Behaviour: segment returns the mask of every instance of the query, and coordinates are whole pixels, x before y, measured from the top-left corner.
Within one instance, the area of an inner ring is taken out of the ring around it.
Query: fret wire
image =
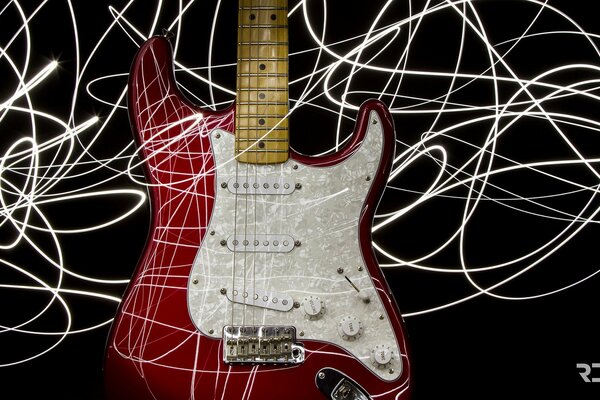
[[[245,46],[258,46],[262,45],[273,46],[287,46],[289,42],[283,41],[259,41],[255,42],[238,42],[238,45]]]
[[[238,28],[245,29],[253,29],[257,28],[270,29],[287,29],[289,25],[285,25],[265,24],[242,24],[238,26],[240,27]]]
[[[288,139],[282,138],[262,138],[258,137],[260,138],[237,138],[238,142],[254,142],[258,141],[273,142],[277,142],[281,143],[288,142]]]
[[[239,113],[241,114],[237,114],[242,118],[246,119],[263,118],[283,118],[287,115],[285,114],[262,114],[258,115],[255,113]]]
[[[280,62],[288,62],[288,59],[286,58],[278,58],[267,57],[263,58],[239,58],[236,60],[241,61],[261,61]]]
[[[256,153],[286,153],[289,151],[286,149],[283,150],[279,149],[267,149],[269,150],[262,149],[258,150],[250,148],[248,149],[242,149],[241,151],[245,152]]]
[[[244,130],[263,131],[286,131],[289,129],[286,127],[273,127],[257,126],[247,126],[245,127],[239,127],[236,129],[240,130]]]
[[[279,11],[284,11],[288,9],[287,7],[267,6],[245,6],[247,7],[241,6],[243,7],[238,8],[243,11],[250,10],[258,10],[258,11],[262,10]]]
[[[248,88],[240,88],[237,90],[244,91],[248,91],[267,92],[281,92],[288,91],[288,89],[286,88],[268,88],[268,89],[256,87],[250,87]]]
[[[241,102],[237,102],[237,104],[244,105],[259,105],[276,106],[280,105],[283,106],[288,105],[288,102],[274,102],[256,101],[245,101]]]
[[[288,74],[281,73],[277,73],[260,72],[256,73],[238,73],[237,76],[240,77],[288,77]]]

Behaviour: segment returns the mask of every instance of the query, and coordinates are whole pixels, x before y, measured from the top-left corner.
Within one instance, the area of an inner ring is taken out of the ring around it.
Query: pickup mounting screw
[[[300,189],[302,188],[302,184],[300,183],[296,183],[295,186],[295,188],[299,190]]]
[[[227,188],[227,184],[228,183],[224,182],[222,183],[221,184],[222,189],[223,188]]]
[[[221,288],[220,291],[221,294],[224,295],[227,293],[227,289],[225,288]]]
[[[296,247],[300,247],[301,246],[301,242],[300,240],[296,240],[294,243],[294,244]]]
[[[226,240],[224,239],[223,238],[220,242],[221,245],[224,246],[227,244]]]

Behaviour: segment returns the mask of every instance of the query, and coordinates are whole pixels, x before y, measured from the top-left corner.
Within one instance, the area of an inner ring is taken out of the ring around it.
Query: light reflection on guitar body
[[[371,223],[391,167],[395,139],[391,116],[381,102],[371,101],[361,106],[352,140],[336,154],[325,157],[307,157],[290,152],[289,166],[326,172],[349,162],[366,148],[361,145],[371,137],[380,154],[375,154],[374,173],[361,179],[366,182],[365,199],[361,200],[355,226],[344,227],[355,235],[356,251],[364,263],[367,289],[372,288],[373,295],[368,302],[356,295],[348,283],[344,296],[370,304],[359,318],[381,320],[393,336],[386,348],[394,353],[379,365],[373,361],[366,344],[378,340],[372,323],[365,323],[364,335],[349,338],[337,333],[343,309],[336,311],[334,296],[326,303],[326,312],[317,322],[328,326],[335,338],[311,338],[308,328],[298,329],[295,340],[306,352],[302,363],[273,365],[257,362],[225,363],[222,337],[222,328],[233,321],[226,320],[211,330],[202,326],[205,310],[209,303],[195,300],[189,288],[200,284],[195,275],[209,275],[200,249],[209,248],[209,241],[213,234],[209,228],[221,210],[216,210],[221,184],[219,160],[232,160],[235,154],[215,154],[214,135],[235,131],[235,106],[219,112],[202,110],[185,99],[178,90],[174,78],[170,45],[164,37],[154,37],[144,44],[136,56],[130,77],[129,96],[130,118],[145,168],[152,208],[152,224],[144,252],[119,309],[109,337],[105,369],[107,399],[275,399],[300,400],[329,398],[319,386],[321,379],[332,379],[330,373],[339,372],[337,384],[346,378],[365,398],[390,399],[408,399],[410,395],[410,368],[402,319],[375,259],[371,245]],[[289,326],[293,320],[310,328],[311,321],[304,316],[300,293],[313,293],[302,285],[305,280],[289,281],[289,288],[282,287],[281,278],[276,291],[289,293],[296,304],[285,315],[258,307],[259,321],[267,320],[272,326],[281,314],[281,325]],[[346,278],[338,271],[331,271],[333,286]],[[302,251],[311,252],[310,238],[302,238]],[[234,307],[234,303],[221,293],[223,307]],[[200,287],[218,297],[220,287]],[[295,192],[308,193],[310,182]],[[244,312],[256,306],[237,304]],[[270,263],[285,254],[269,255]],[[290,253],[299,256],[300,250],[292,249]]]

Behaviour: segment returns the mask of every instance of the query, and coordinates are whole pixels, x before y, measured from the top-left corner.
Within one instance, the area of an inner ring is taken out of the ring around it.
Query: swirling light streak
[[[538,268],[591,227],[598,224],[599,158],[584,155],[591,149],[582,149],[569,137],[570,129],[583,129],[589,134],[598,134],[600,121],[580,114],[553,111],[554,102],[571,98],[597,105],[600,79],[598,34],[586,31],[573,19],[547,1],[525,0],[514,2],[514,7],[535,7],[535,14],[517,36],[494,43],[478,9],[482,2],[468,0],[426,1],[418,11],[410,0],[408,4],[409,15],[394,18],[399,2],[383,1],[363,30],[336,42],[327,42],[332,3],[298,1],[290,4],[290,22],[302,25],[312,43],[291,53],[291,60],[313,53],[315,62],[304,76],[292,77],[291,87],[299,93],[289,112],[294,113],[307,105],[325,109],[338,117],[334,150],[349,138],[342,132],[342,119],[352,118],[360,103],[352,99],[372,95],[388,101],[395,118],[420,117],[428,121],[419,139],[405,142],[400,122],[399,149],[389,183],[388,193],[414,193],[411,202],[378,213],[373,232],[401,229],[405,219],[438,200],[463,202],[461,218],[440,242],[427,242],[428,248],[417,255],[406,256],[400,243],[394,248],[375,241],[375,250],[389,261],[382,266],[465,276],[472,292],[458,296],[450,295],[438,305],[408,310],[407,317],[438,311],[485,295],[504,300],[527,300],[553,295],[596,277],[600,269],[591,269],[574,278],[556,281],[553,287],[517,295],[502,293],[501,288]],[[62,242],[64,236],[99,231],[124,223],[146,203],[145,184],[135,171],[143,160],[137,160],[131,142],[115,152],[111,158],[94,157],[95,146],[111,129],[124,130],[112,124],[117,114],[124,112],[125,87],[113,100],[98,92],[99,83],[119,81],[127,72],[89,77],[86,72],[109,36],[117,34],[138,44],[156,32],[162,15],[170,6],[161,0],[145,17],[150,23],[146,34],[130,11],[138,2],[130,0],[122,8],[106,4],[112,20],[81,64],[78,17],[71,1],[67,1],[76,57],[74,87],[66,117],[44,112],[36,108],[36,98],[61,64],[60,59],[41,66],[31,64],[32,44],[31,27],[40,11],[52,3],[44,0],[27,16],[19,1],[10,1],[0,12],[0,18],[14,7],[22,24],[0,49],[0,63],[6,63],[15,76],[6,81],[15,89],[0,105],[0,128],[9,115],[30,115],[29,137],[14,139],[0,159],[0,230],[12,233],[0,242],[0,264],[33,284],[0,282],[1,292],[49,293],[46,302],[15,324],[0,322],[0,333],[15,332],[27,336],[55,336],[57,341],[39,351],[10,360],[0,359],[0,366],[14,365],[34,359],[57,347],[66,336],[93,330],[110,322],[111,315],[99,315],[94,323],[79,327],[71,310],[72,303],[86,297],[115,304],[119,297],[102,293],[102,289],[126,283],[128,279],[97,276],[65,266]],[[520,254],[503,254],[501,262],[472,264],[468,256],[471,223],[481,216],[482,205],[492,203],[502,209],[564,224],[543,241]],[[511,64],[510,55],[534,40],[559,36],[580,40],[594,54],[589,63],[570,62],[543,70],[530,78],[522,76],[518,67]],[[436,70],[430,66],[418,68],[411,67],[415,44],[433,16],[459,19],[460,31],[452,70]],[[567,158],[523,161],[501,151],[503,140],[520,131],[520,124],[527,120],[546,122],[546,131],[560,137]],[[224,5],[217,1],[211,20],[207,66],[191,67],[176,59],[176,70],[208,88],[207,99],[196,97],[201,104],[214,109],[232,102],[235,90],[214,81],[213,72],[218,68],[231,68],[232,64],[217,64],[213,57],[218,45],[217,23]],[[123,195],[136,201],[105,221],[81,220],[78,227],[66,227],[47,217],[43,207],[97,198],[111,199]],[[562,185],[542,193],[524,195],[495,181],[500,176],[531,172]],[[398,182],[426,159],[437,167],[432,180],[423,190],[404,187]],[[12,262],[10,251],[22,246],[33,249],[55,273],[50,280],[31,265]],[[96,103],[109,107],[105,118],[93,117],[76,124],[81,86]],[[198,1],[178,2],[176,15],[167,26],[178,33],[173,45],[177,57],[180,37]],[[413,79],[448,80],[445,89],[435,96],[410,93],[403,88]],[[56,306],[61,309],[65,317],[63,329],[44,331],[27,328]],[[462,64],[474,39],[488,64],[477,71],[463,70]],[[459,97],[470,85],[489,83],[489,104]],[[550,171],[552,167],[581,167],[593,176],[593,183],[575,180]],[[548,200],[585,193],[590,195],[575,211],[544,203]],[[534,32],[541,19],[551,13],[573,28]],[[454,246],[461,257],[449,265],[435,265],[433,257]],[[385,77],[382,91],[368,92],[358,86],[369,76]],[[52,138],[44,141],[38,138],[38,118],[59,127]],[[104,186],[122,175],[128,175],[137,188],[108,189]],[[97,285],[97,290],[64,287],[64,275]],[[9,54],[21,36],[25,36],[24,57],[21,65]],[[505,269],[507,273],[484,285],[475,278],[481,274]],[[583,76],[576,82],[561,83],[560,74],[577,71]],[[464,160],[458,160],[448,147],[460,144],[468,154]],[[81,186],[64,190],[58,187],[62,181],[81,180]],[[312,14],[311,6],[323,7],[322,21]],[[113,171],[108,178],[93,175],[101,170]],[[218,101],[216,94],[231,96],[230,100]],[[388,53],[397,47],[397,58],[390,58]],[[458,122],[444,120],[449,116],[459,116]],[[349,50],[339,51],[341,44],[351,45]],[[34,232],[45,234],[42,244]],[[380,26],[392,16],[395,22]],[[121,159],[127,161],[127,167],[119,167]]]

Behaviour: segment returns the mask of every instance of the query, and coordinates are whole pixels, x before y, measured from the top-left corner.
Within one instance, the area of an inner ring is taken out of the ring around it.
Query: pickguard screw
[[[373,125],[377,124],[377,120],[375,119],[373,119],[372,122]]]
[[[298,165],[296,163],[294,166],[293,164],[293,169],[296,170],[298,169]]]
[[[209,334],[214,334],[214,329],[211,329],[207,332],[209,332]]]
[[[294,305],[293,303],[294,308],[299,308],[301,304],[299,303],[301,302],[295,301],[294,300]]]
[[[221,294],[224,295],[227,293],[227,289],[225,288],[221,288],[220,291]]]
[[[299,334],[299,336],[303,337],[305,335],[304,331],[300,331]]]
[[[359,266],[358,269],[358,271],[363,271],[363,267],[361,266]]]
[[[198,279],[195,279],[191,282],[194,284],[198,284],[199,280],[198,282]]]
[[[220,133],[216,133],[215,136],[215,138],[219,139],[221,136],[221,134]]]
[[[295,186],[296,189],[300,189],[302,188],[302,184],[300,183],[296,183]]]
[[[394,369],[390,368],[389,370],[389,374],[393,374],[394,373]]]
[[[215,235],[215,231],[213,229],[211,232],[210,230],[210,235],[213,236]]]
[[[380,320],[383,320],[384,319],[384,315],[382,313],[379,317]]]
[[[340,268],[337,269],[338,274],[342,274],[344,271],[344,269],[340,267]]]
[[[369,177],[368,175],[366,178],[366,181],[370,181],[371,179],[370,175]]]
[[[318,378],[322,380],[323,379],[325,379],[325,373],[323,372],[319,372],[318,374]]]
[[[225,246],[227,242],[226,241],[225,239],[222,239],[220,242],[221,245],[224,246]]]
[[[222,183],[221,184],[222,189],[223,188],[227,188],[227,184],[228,183],[224,182]]]
[[[301,246],[301,242],[300,240],[296,240],[294,243],[296,247],[300,247]]]

